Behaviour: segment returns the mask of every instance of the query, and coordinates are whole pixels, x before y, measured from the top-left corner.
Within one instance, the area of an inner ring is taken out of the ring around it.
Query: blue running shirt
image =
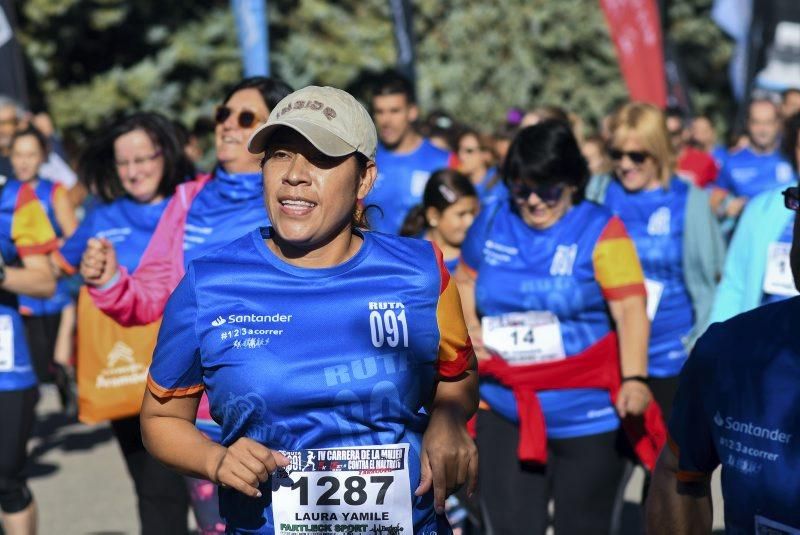
[[[86,216],[74,234],[64,244],[60,249],[61,257],[66,262],[65,271],[72,272],[77,270],[89,239],[94,237],[107,239],[113,243],[119,265],[125,267],[130,274],[135,271],[155,229],[170,199],[168,198],[153,204],[145,204],[137,202],[128,197],[122,197],[110,203],[104,204],[96,204]]]
[[[757,154],[747,147],[736,152],[730,153],[717,178],[716,185],[729,191],[734,195],[751,198],[764,191],[784,185],[789,185],[798,182],[790,164],[777,151],[767,154]]]
[[[480,202],[481,207],[489,206],[497,202],[509,201],[509,195],[508,190],[502,179],[498,179],[495,183],[490,185],[497,177],[498,169],[492,166],[488,171],[480,183],[476,185],[476,188]]]
[[[437,170],[448,167],[450,153],[435,146],[428,139],[423,139],[421,145],[413,152],[406,154],[397,154],[386,149],[382,144],[378,145],[375,161],[378,169],[378,176],[373,188],[364,201],[365,206],[376,205],[382,210],[383,216],[375,209],[367,211],[370,227],[374,230],[397,235],[409,211],[421,202],[425,186],[431,173]]]
[[[688,356],[683,341],[694,326],[694,314],[692,302],[685,283],[683,268],[683,243],[686,224],[686,207],[690,185],[673,176],[668,189],[660,187],[651,191],[627,192],[617,180],[612,180],[606,193],[605,204],[620,217],[634,242],[650,291],[649,299],[659,303],[652,322],[649,346],[648,374],[654,377],[675,377]]]
[[[369,232],[362,233],[364,241],[356,256],[333,268],[307,269],[289,265],[274,255],[263,241],[271,236],[268,228],[253,231],[224,247],[191,262],[184,277],[167,304],[148,382],[150,391],[161,398],[191,394],[206,389],[213,419],[222,426],[222,444],[226,446],[245,436],[276,450],[410,443],[410,494],[419,483],[419,445],[429,417],[419,410],[430,401],[436,375],[457,376],[465,370],[471,353],[456,288],[429,242]],[[220,514],[232,532],[273,534],[269,483],[262,485],[263,499],[252,499],[230,489],[220,489]],[[431,492],[423,497],[412,497],[415,533],[449,533],[445,520],[434,515]]]
[[[0,253],[6,264],[12,264],[22,257],[37,254],[47,254],[57,249],[58,245],[55,234],[43,209],[32,188],[15,180],[8,180],[0,192]],[[37,379],[32,367],[23,325],[15,295],[5,291],[0,291],[0,391],[11,391],[22,390],[36,385]]]
[[[800,298],[793,298],[746,312],[723,323],[713,324],[699,340],[682,371],[669,426],[669,444],[679,461],[678,479],[684,481],[703,479],[721,464],[726,534],[773,533],[796,533],[800,528],[800,476],[800,463],[798,401],[800,397],[800,342],[797,326],[800,315]],[[758,530],[757,525],[769,526],[771,522],[782,526],[782,531]]]
[[[19,306],[23,315],[34,316],[50,315],[58,313],[72,302],[69,291],[69,282],[65,279],[58,280],[55,294],[49,298],[37,298],[23,295],[19,295]],[[61,185],[39,178],[37,186],[34,191],[41,203],[55,232],[57,238],[63,238],[63,232],[55,216],[54,203],[54,198],[66,196],[66,189]]]
[[[627,236],[623,225],[607,208],[585,201],[575,206],[551,227],[541,230],[529,227],[513,210],[510,202],[496,204],[493,209],[484,209],[473,224],[462,247],[462,262],[476,274],[476,308],[479,316],[496,316],[512,312],[549,311],[559,319],[566,357],[578,354],[598,341],[610,332],[611,322],[606,300],[644,294],[643,277],[633,244]],[[549,438],[568,438],[598,434],[616,429],[620,423],[607,391],[598,389],[568,389],[538,392]],[[516,402],[511,390],[492,379],[481,378],[481,397],[500,415],[513,422],[519,421]]]
[[[218,166],[214,178],[207,183],[194,199],[187,215],[184,238],[184,261],[185,265],[195,258],[231,242],[252,230],[268,224],[268,218],[263,199],[263,181],[261,172],[253,173],[229,174]]]

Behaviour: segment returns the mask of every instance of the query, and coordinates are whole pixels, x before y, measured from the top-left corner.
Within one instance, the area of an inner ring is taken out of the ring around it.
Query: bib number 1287
[[[394,482],[394,476],[388,475],[375,475],[368,478],[361,476],[350,476],[343,480],[343,490],[340,480],[332,476],[322,476],[317,480],[316,485],[325,489],[323,493],[316,498],[314,506],[340,506],[342,501],[346,504],[352,506],[358,506],[366,504],[370,493],[374,498],[374,505],[384,505],[386,494],[388,490]],[[299,503],[303,506],[309,506],[308,477],[301,477],[292,485],[291,490],[299,490]],[[377,492],[366,493],[368,483],[371,485],[378,484]],[[345,491],[340,494],[340,490]]]
[[[272,507],[275,535],[336,535],[342,533],[383,534],[413,534],[413,530],[410,475],[408,463],[409,444],[383,445],[301,450],[283,452],[290,460],[290,466],[272,476]]]

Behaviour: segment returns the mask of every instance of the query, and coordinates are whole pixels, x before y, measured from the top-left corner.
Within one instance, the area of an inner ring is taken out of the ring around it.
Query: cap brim
[[[328,130],[321,127],[314,123],[295,119],[290,122],[277,120],[264,125],[253,133],[248,143],[248,152],[255,154],[263,153],[268,146],[269,140],[276,130],[282,127],[290,128],[300,134],[322,153],[332,157],[342,157],[358,151],[352,146]]]

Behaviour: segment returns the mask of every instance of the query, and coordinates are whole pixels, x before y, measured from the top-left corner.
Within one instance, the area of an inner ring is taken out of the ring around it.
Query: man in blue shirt
[[[420,203],[427,180],[433,171],[448,167],[450,153],[437,147],[414,130],[413,123],[417,120],[419,112],[413,87],[409,81],[397,73],[386,73],[377,84],[372,99],[372,111],[380,142],[377,150],[376,161],[379,172],[374,188],[364,201],[365,206],[376,205],[380,210],[368,210],[369,223],[373,230],[394,234],[398,234],[406,216],[413,207]]]
[[[800,533],[800,509],[797,505],[800,483],[797,470],[800,465],[800,419],[797,412],[797,401],[800,396],[800,347],[796,326],[800,313],[800,298],[796,297],[754,309],[723,323],[714,324],[698,342],[682,371],[669,425],[669,447],[665,447],[654,472],[647,508],[648,534],[710,533],[712,520],[710,489],[711,472],[721,464],[726,533],[789,534]],[[790,260],[795,285],[800,284],[800,219],[796,218]],[[796,211],[800,205],[800,189],[790,188],[785,201],[786,207]]]
[[[748,113],[748,131],[749,145],[729,155],[717,179],[717,186],[728,192],[728,197],[724,200],[720,210],[730,217],[738,217],[747,201],[758,194],[774,187],[787,186],[794,180],[794,174],[790,165],[782,157],[778,151],[779,135],[781,127],[779,110],[771,101],[764,99],[751,101]]]

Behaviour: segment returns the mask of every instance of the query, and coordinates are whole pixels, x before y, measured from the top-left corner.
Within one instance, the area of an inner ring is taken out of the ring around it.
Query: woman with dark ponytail
[[[479,208],[478,196],[475,188],[467,176],[452,169],[443,169],[433,173],[426,185],[423,195],[422,203],[410,210],[401,229],[401,236],[418,236],[433,242],[441,249],[444,256],[445,264],[450,272],[454,273],[460,254],[460,248]]]

